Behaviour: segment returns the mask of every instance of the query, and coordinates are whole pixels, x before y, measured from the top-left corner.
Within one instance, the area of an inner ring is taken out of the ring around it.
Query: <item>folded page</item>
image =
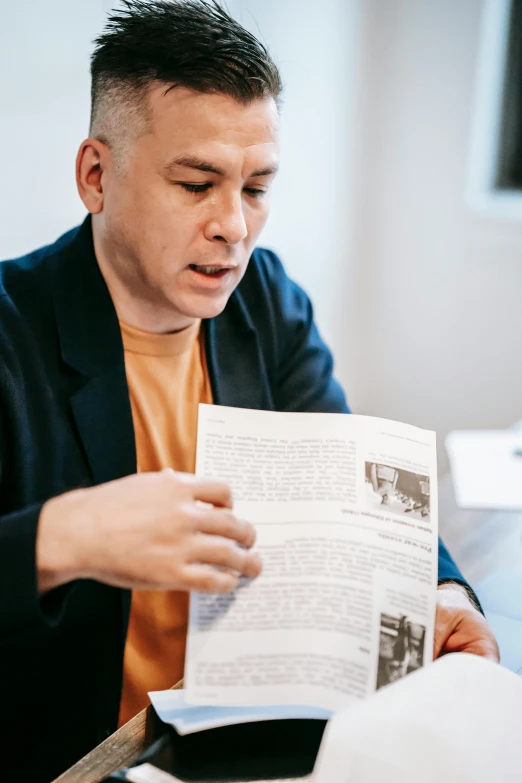
[[[331,717],[331,712],[304,705],[278,705],[262,707],[217,707],[193,705],[186,703],[184,690],[153,691],[148,694],[156,712],[162,721],[173,726],[181,736],[208,729],[244,723],[283,719],[315,719],[326,720]]]

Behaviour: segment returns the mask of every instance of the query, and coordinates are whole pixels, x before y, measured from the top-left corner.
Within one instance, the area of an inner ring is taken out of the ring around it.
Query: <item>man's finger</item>
[[[238,519],[232,512],[227,509],[202,509],[198,514],[197,528],[200,532],[212,535],[222,536],[236,541],[242,546],[249,548],[254,545],[256,537],[255,529],[251,524],[244,520]]]
[[[189,485],[194,499],[220,507],[228,508],[232,508],[233,504],[232,494],[229,486],[224,482],[217,480],[197,477],[192,474],[184,473],[174,473],[175,476]]]
[[[234,574],[228,572],[222,571],[207,565],[197,564],[186,566],[182,574],[183,584],[187,590],[209,593],[227,593],[235,589],[238,584],[238,577]]]
[[[195,499],[221,507],[232,508],[233,504],[232,494],[229,486],[223,482],[209,479],[198,479],[194,484],[193,490]]]
[[[259,555],[241,548],[231,542],[212,536],[201,534],[196,541],[191,559],[195,562],[214,565],[234,571],[248,577],[254,578],[260,574],[262,567]]]
[[[434,636],[434,658],[439,657],[446,646],[449,639],[455,631],[455,627],[452,616],[438,607],[437,611]]]

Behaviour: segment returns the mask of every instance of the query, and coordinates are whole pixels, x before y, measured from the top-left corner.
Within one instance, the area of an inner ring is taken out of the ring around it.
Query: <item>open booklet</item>
[[[218,725],[270,717],[325,717],[432,660],[438,557],[436,444],[435,433],[392,421],[358,415],[272,412],[202,405],[199,411],[196,474],[228,481],[233,491],[235,513],[256,525],[256,548],[263,560],[263,572],[256,580],[242,579],[233,594],[218,595],[194,593],[191,597],[184,694],[176,697],[178,711],[190,705],[249,709],[214,712]],[[203,728],[211,712],[192,711],[197,728]]]
[[[365,416],[339,414],[271,412],[203,405],[199,409],[196,474],[228,481],[233,491],[235,514],[254,523],[257,533],[256,547],[264,563],[263,573],[256,580],[242,579],[234,593],[224,595],[192,594],[185,674],[186,701],[195,705],[238,706],[302,705],[333,712],[432,660],[438,551],[436,444],[435,433],[404,424]]]

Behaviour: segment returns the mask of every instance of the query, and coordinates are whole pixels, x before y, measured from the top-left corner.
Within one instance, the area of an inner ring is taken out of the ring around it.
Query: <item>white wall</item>
[[[359,0],[268,0],[232,0],[227,4],[233,14],[267,42],[280,65],[287,86],[282,119],[282,170],[275,189],[272,217],[261,241],[279,251],[292,275],[309,290],[316,305],[318,320],[339,361],[339,374],[350,392],[354,393],[353,352],[354,324],[351,277],[354,269],[348,249],[351,227],[348,222],[354,95]],[[52,240],[80,221],[84,213],[74,185],[74,160],[77,147],[87,132],[89,113],[89,55],[93,38],[101,31],[106,11],[116,4],[109,0],[24,0],[19,2],[1,1],[0,49],[1,106],[0,143],[3,150],[3,184],[0,193],[0,258],[13,257]]]
[[[367,0],[363,71],[365,102],[361,108],[364,132],[360,147],[357,191],[359,195],[357,254],[361,267],[359,295],[362,301],[360,331],[365,337],[358,363],[361,411],[405,420],[438,430],[441,439],[449,429],[459,427],[504,427],[522,416],[522,224],[488,219],[472,213],[464,202],[482,2],[475,0]]]
[[[90,83],[88,55],[92,40],[101,28],[104,16],[101,0],[0,0],[0,148],[2,152],[2,186],[0,190],[0,259],[16,256],[53,241],[63,232],[79,223],[85,213],[77,194],[74,177],[74,164],[77,148],[88,132]]]
[[[280,253],[289,272],[312,296],[319,325],[334,353],[338,375],[346,390],[351,404],[357,405],[358,380],[354,368],[357,334],[356,311],[356,265],[352,250],[353,225],[351,218],[355,194],[353,188],[355,131],[359,83],[360,29],[363,0],[256,0],[228,0],[227,6],[239,21],[258,35],[269,48],[282,72],[285,89],[282,117],[282,167],[275,184],[272,213],[261,241]]]

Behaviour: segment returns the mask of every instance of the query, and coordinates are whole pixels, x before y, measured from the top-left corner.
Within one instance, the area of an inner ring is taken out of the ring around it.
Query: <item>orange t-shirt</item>
[[[126,369],[136,441],[138,471],[158,471],[166,467],[185,472],[194,472],[195,464],[198,404],[213,402],[200,331],[200,321],[180,332],[171,334],[151,334],[121,323]],[[147,691],[167,689],[183,678],[188,614],[188,593],[171,591],[133,591],[128,632],[124,656],[124,673],[119,725],[125,723],[148,704]]]

